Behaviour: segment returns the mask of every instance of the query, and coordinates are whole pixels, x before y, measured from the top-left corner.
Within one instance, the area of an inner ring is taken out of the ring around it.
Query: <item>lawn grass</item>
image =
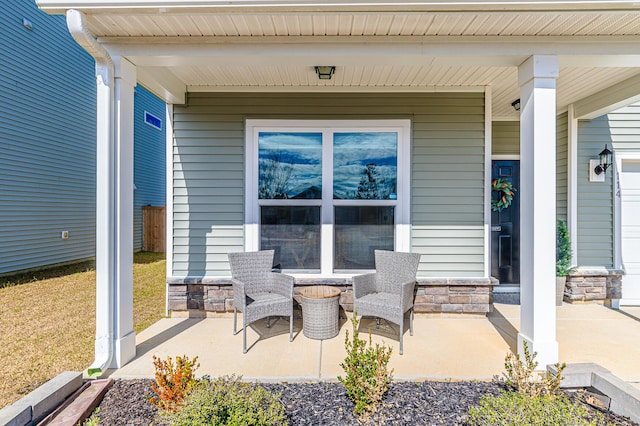
[[[92,261],[32,273],[0,278],[0,408],[12,403],[63,371],[84,371],[94,359],[95,317],[95,272]],[[161,318],[165,312],[165,268],[164,253],[153,253],[141,252],[134,255],[134,331],[139,332]]]

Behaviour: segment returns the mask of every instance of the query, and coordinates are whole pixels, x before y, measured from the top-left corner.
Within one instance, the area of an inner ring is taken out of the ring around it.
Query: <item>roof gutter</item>
[[[78,10],[70,9],[66,14],[68,29],[74,40],[95,59],[96,67],[97,100],[96,181],[97,192],[96,203],[96,325],[95,360],[89,368],[89,375],[96,377],[100,375],[110,367],[115,357],[115,309],[115,281],[116,267],[115,258],[114,213],[108,206],[113,205],[114,191],[113,174],[114,154],[111,148],[114,144],[114,80],[115,70],[113,60],[108,52],[86,28],[84,14]]]

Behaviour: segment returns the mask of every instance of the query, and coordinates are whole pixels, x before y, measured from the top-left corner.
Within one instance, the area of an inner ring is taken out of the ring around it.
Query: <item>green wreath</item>
[[[499,193],[498,199],[491,199],[491,209],[494,211],[499,212],[506,208],[508,208],[511,204],[516,191],[513,187],[511,182],[504,179],[499,178],[492,181],[492,191],[495,191]]]

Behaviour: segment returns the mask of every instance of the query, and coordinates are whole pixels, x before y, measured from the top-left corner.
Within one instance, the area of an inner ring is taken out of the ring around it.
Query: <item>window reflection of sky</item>
[[[258,140],[259,148],[259,174],[260,182],[270,184],[267,170],[269,162],[274,159],[292,168],[291,174],[283,191],[288,198],[321,198],[322,178],[322,133],[282,132],[260,132]],[[334,197],[340,199],[353,199],[367,164],[375,164],[378,173],[395,192],[397,169],[397,132],[345,132],[334,134],[334,169],[333,173],[334,185]]]
[[[259,147],[259,158],[260,178],[261,182],[268,178],[266,174],[266,165],[271,159],[276,158],[281,162],[291,165],[293,170],[287,183],[285,192],[288,198],[293,198],[309,189],[314,187],[321,191],[322,185],[322,133],[290,133],[260,132],[258,141]]]
[[[366,164],[374,164],[379,174],[395,192],[397,168],[397,132],[385,132],[367,133],[360,132],[356,133],[334,133],[334,198],[341,199],[354,199]]]

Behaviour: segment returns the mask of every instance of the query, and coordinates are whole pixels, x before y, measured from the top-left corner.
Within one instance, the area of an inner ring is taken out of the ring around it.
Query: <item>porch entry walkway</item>
[[[179,355],[198,356],[201,365],[196,374],[216,376],[235,373],[247,380],[276,381],[304,381],[333,380],[344,372],[339,365],[345,358],[344,342],[346,329],[351,336],[351,322],[341,319],[339,335],[332,339],[320,341],[306,338],[302,332],[301,312],[295,311],[294,341],[289,343],[289,325],[286,319],[272,320],[271,329],[267,329],[263,321],[258,321],[248,330],[247,339],[249,350],[247,354],[242,354],[242,333],[232,336],[232,314],[224,314],[219,317],[198,319],[165,318],[137,335],[137,357],[123,368],[109,372],[115,378],[154,378],[152,356],[166,357]],[[367,329],[371,328],[374,342],[384,342],[394,348],[389,366],[395,370],[395,378],[401,380],[427,379],[486,380],[503,373],[505,353],[515,349],[520,314],[518,305],[495,304],[494,312],[485,317],[454,316],[415,314],[414,336],[405,335],[404,355],[398,355],[397,325],[382,322],[380,330],[375,329],[375,320],[364,319],[360,327],[360,337],[368,339]],[[619,311],[593,304],[573,305],[565,304],[557,309],[557,335],[560,346],[560,360],[567,363],[592,362],[600,364],[622,379],[640,388],[640,308],[625,308]]]

